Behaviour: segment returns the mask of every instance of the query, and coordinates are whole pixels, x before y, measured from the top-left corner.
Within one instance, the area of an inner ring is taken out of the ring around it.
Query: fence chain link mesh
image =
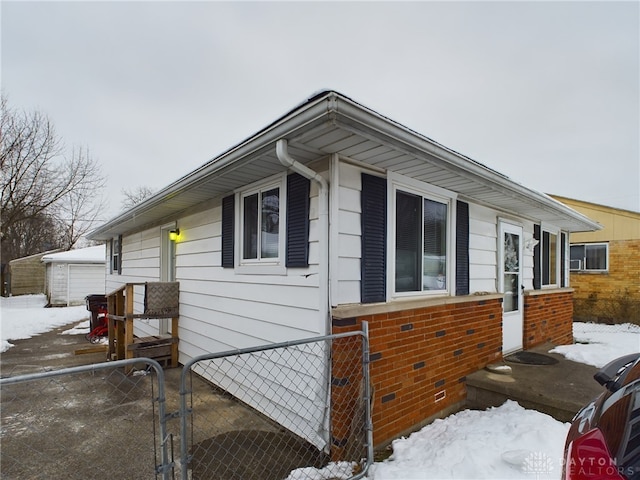
[[[325,338],[313,341],[201,357],[186,365],[181,388],[185,411],[191,414],[184,419],[183,478],[239,480],[336,480],[356,478],[362,473],[368,460],[367,413],[364,383],[368,378],[363,360],[363,337],[357,334],[336,338]]]
[[[162,391],[159,387],[158,372],[162,375],[162,367],[138,360],[136,365],[143,368],[126,373],[122,362],[90,365],[57,371],[48,371],[13,377],[9,376],[0,380],[1,424],[0,430],[1,472],[3,479],[127,479],[163,478],[156,467],[164,463],[159,433],[161,413],[157,400]]]
[[[362,478],[372,460],[368,367],[368,343],[366,333],[352,332],[199,357],[186,364],[182,370],[172,369],[165,372],[156,361],[144,358],[117,361],[18,375],[4,373],[0,381],[0,471],[3,479],[90,479],[275,480],[344,480]]]

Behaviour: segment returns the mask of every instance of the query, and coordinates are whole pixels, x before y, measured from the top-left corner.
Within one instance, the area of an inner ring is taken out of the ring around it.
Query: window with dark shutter
[[[234,268],[234,218],[235,214],[234,201],[234,196],[232,195],[227,197],[223,198],[222,203],[222,267],[227,268]]]
[[[287,218],[286,227],[286,267],[308,267],[309,239],[310,180],[298,174],[291,174],[287,176],[287,205],[286,214]],[[321,241],[326,241],[326,239],[321,239]]]
[[[362,173],[361,212],[361,248],[362,252],[361,265],[361,303],[367,303],[382,302],[386,301],[386,234],[387,214],[386,210],[387,192],[387,183],[386,179]]]
[[[470,291],[469,280],[469,205],[461,201],[457,201],[456,208],[457,208],[456,219],[456,295],[468,295]]]

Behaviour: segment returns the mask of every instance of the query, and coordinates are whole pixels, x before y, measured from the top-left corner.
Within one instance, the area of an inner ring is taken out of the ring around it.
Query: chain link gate
[[[4,378],[0,379],[1,426],[0,431],[1,470],[3,479],[65,478],[82,480],[112,478],[129,479],[170,478],[166,427],[164,370],[155,360],[141,358],[102,363]],[[125,375],[124,370],[135,366],[144,368]]]
[[[145,358],[115,361],[4,378],[0,379],[1,424],[0,439],[2,478],[13,479],[37,478],[102,479],[106,478],[208,480],[212,479],[235,480],[343,480],[363,478],[373,458],[368,367],[368,338],[366,330],[201,356],[187,363],[182,370],[164,371],[156,361]],[[126,374],[133,366],[139,369]]]
[[[181,400],[181,463],[182,479],[267,480],[342,480],[362,478],[372,461],[373,456],[369,393],[368,360],[368,334],[366,330],[200,356],[191,360],[183,368],[180,388]],[[208,388],[195,390],[192,381],[195,375],[208,381]],[[237,408],[239,404],[248,406],[253,415],[249,429],[243,411]]]

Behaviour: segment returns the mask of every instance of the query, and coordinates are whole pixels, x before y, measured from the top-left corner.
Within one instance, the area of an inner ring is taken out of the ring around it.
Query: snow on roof
[[[42,262],[47,263],[59,262],[68,263],[105,263],[106,259],[106,246],[104,245],[97,246],[44,255],[41,260]]]

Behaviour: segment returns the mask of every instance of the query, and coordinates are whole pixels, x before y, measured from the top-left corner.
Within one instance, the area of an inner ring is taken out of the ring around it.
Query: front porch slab
[[[533,409],[552,416],[561,422],[569,422],[578,410],[604,390],[592,377],[598,369],[592,366],[567,360],[563,355],[548,353],[555,345],[547,343],[529,350],[530,351],[547,355],[558,360],[554,365],[531,365],[519,363],[505,362],[512,369],[510,374],[497,373],[484,369],[468,375],[466,380],[467,392],[467,408],[482,409],[503,404],[508,399],[516,401],[523,407]]]

